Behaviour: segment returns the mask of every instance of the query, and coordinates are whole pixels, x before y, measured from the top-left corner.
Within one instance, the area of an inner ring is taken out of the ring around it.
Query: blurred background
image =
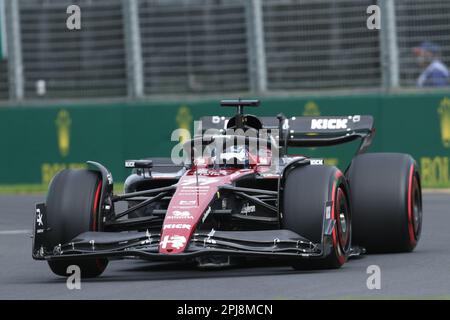
[[[85,160],[97,160],[106,164],[117,181],[123,181],[127,174],[122,162],[128,158],[169,156],[175,141],[171,141],[172,130],[179,128],[192,129],[192,121],[203,115],[229,114],[230,110],[219,110],[218,100],[224,98],[250,97],[262,99],[262,107],[253,113],[264,115],[318,115],[373,114],[378,133],[371,151],[404,152],[412,154],[421,166],[424,187],[450,187],[450,84],[447,66],[450,66],[450,0],[133,0],[0,0],[0,33],[1,37],[0,86],[0,190],[42,188],[56,172],[67,167],[83,167]],[[328,163],[344,167],[352,157],[348,146],[327,151],[324,155]],[[371,15],[366,9],[373,4],[380,7],[381,29],[368,29],[367,21]],[[66,11],[71,4],[80,7],[80,29],[69,30],[66,23],[71,14]],[[300,152],[322,156],[321,150],[309,149]]]

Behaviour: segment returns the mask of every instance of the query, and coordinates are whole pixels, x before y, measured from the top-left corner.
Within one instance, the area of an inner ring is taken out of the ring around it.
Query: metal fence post
[[[260,0],[251,0],[246,3],[247,35],[249,70],[249,74],[250,88],[252,92],[257,92],[261,93],[267,91],[267,71],[265,50],[264,31],[262,1]]]
[[[128,88],[127,86],[128,95],[135,98],[139,98],[144,96],[144,85],[143,66],[140,29],[138,6],[137,0],[123,0],[123,10],[124,32],[126,51],[126,62],[127,70]]]
[[[10,99],[21,100],[24,98],[24,87],[23,66],[22,55],[21,38],[20,23],[19,0],[9,0],[5,2],[6,20],[6,27],[8,55],[8,71],[9,93]]]
[[[394,0],[379,0],[378,2],[380,7],[381,15],[380,44],[380,48],[382,75],[382,81],[383,87],[387,89],[400,87],[400,76],[398,44],[397,38],[395,5]]]

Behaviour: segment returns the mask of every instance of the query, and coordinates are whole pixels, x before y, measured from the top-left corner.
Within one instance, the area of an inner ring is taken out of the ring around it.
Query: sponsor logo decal
[[[135,166],[135,161],[125,161],[125,167],[128,168],[134,168]]]
[[[55,121],[57,131],[58,145],[59,150],[61,157],[65,157],[69,154],[70,144],[70,130],[72,121],[69,112],[63,109],[58,112],[57,117]]]
[[[184,187],[189,186],[196,186],[198,182],[199,187],[200,186],[207,186],[207,185],[216,183],[220,181],[220,179],[216,178],[209,178],[201,177],[195,178],[197,177],[191,177],[190,179],[186,179],[181,182],[180,185]]]
[[[423,157],[420,159],[421,177],[421,181],[422,185],[427,187],[446,186],[450,186],[450,157],[438,156],[434,157]]]
[[[182,211],[176,210],[172,212],[172,215],[167,216],[167,219],[193,219],[193,217],[189,211]]]
[[[36,222],[38,226],[43,226],[43,222],[42,220],[43,216],[40,210],[41,209],[36,209],[37,214],[36,218]]]
[[[36,206],[35,215],[35,233],[38,234],[45,232],[46,228],[46,218],[44,214],[46,212],[40,211],[45,209],[37,207]]]
[[[184,105],[180,106],[180,107],[176,116],[176,121],[180,130],[180,137],[179,142],[183,143],[191,138],[189,132],[190,128],[193,118],[190,110],[188,106]]]
[[[322,159],[310,159],[310,164],[313,165],[322,165],[324,164],[324,160]]]
[[[326,210],[325,213],[326,219],[331,219],[331,212],[332,206],[332,202],[328,203],[325,210]]]
[[[332,130],[341,129],[347,129],[347,125],[348,119],[312,119],[311,122],[311,129],[328,129]]]
[[[168,248],[167,247],[175,249],[179,249],[183,247],[186,243],[186,237],[177,235],[172,235],[174,236],[165,236],[161,242],[160,241],[160,246],[164,249]]]
[[[242,207],[241,211],[241,215],[242,214],[248,215],[247,214],[256,212],[256,208],[255,205],[252,205],[246,204]]]
[[[450,99],[447,97],[442,100],[438,109],[438,112],[440,117],[441,131],[441,137],[442,143],[445,148],[450,148]]]
[[[184,205],[191,206],[196,204],[196,200],[180,200],[179,203],[180,206],[186,206]]]
[[[169,229],[185,229],[189,230],[191,229],[191,225],[189,224],[165,224],[163,227],[164,230]]]
[[[314,101],[308,101],[305,105],[304,107],[303,116],[320,116],[320,112],[319,107]]]

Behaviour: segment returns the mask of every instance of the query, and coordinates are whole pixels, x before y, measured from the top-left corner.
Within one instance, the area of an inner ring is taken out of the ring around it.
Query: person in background
[[[419,47],[413,48],[413,52],[416,58],[418,64],[423,70],[423,71],[417,80],[417,87],[441,87],[446,86],[450,84],[450,73],[446,65],[441,61],[440,56],[440,46],[434,43],[426,41],[421,43]]]

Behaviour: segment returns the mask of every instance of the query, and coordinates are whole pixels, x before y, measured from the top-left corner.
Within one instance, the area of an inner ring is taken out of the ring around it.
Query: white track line
[[[0,230],[0,235],[11,235],[26,234],[30,234],[33,232],[30,230],[23,229],[19,230]]]

